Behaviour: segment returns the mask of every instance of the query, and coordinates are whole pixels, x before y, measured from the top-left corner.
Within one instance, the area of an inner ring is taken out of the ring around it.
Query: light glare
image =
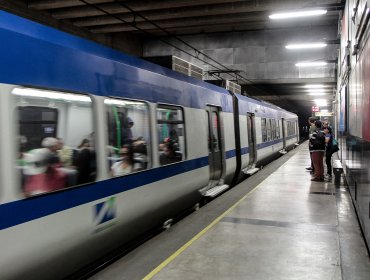
[[[327,46],[327,44],[323,43],[308,43],[306,44],[291,44],[286,46],[286,49],[308,49],[323,48]]]
[[[317,89],[324,88],[324,85],[320,84],[311,84],[313,85],[308,84],[304,86],[306,87],[304,88]]]
[[[327,62],[319,61],[315,62],[299,62],[295,64],[295,66],[300,67],[304,67],[319,66],[323,66],[327,65]]]
[[[84,102],[91,102],[91,100],[88,96],[78,95],[66,93],[62,93],[44,90],[31,89],[27,88],[13,88],[12,93],[16,95],[21,96],[40,98],[45,98],[59,100],[75,101]]]
[[[322,96],[326,94],[323,92],[309,92],[308,95],[315,96]]]
[[[313,10],[309,11],[292,12],[284,13],[279,13],[273,14],[268,17],[271,19],[281,19],[294,18],[301,17],[316,16],[323,15],[327,13],[327,10]]]

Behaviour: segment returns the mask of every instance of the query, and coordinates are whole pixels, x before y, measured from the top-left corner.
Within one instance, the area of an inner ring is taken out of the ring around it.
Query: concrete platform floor
[[[92,278],[96,280],[119,279],[193,280],[198,279],[242,279],[265,280],[269,279],[346,280],[370,280],[370,262],[351,200],[344,184],[336,187],[332,182],[310,182],[311,174],[304,169],[311,164],[306,142],[300,146],[267,166],[260,171],[198,211],[193,213],[169,229],[150,240]]]

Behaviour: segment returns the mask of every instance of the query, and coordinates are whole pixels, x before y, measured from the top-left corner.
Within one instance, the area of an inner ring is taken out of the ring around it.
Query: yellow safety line
[[[259,185],[255,187],[255,188],[245,195],[227,210],[217,218],[210,224],[179,249],[164,261],[152,271],[141,280],[148,280],[155,276],[158,273],[164,268],[191,245],[194,242],[202,236],[215,225],[224,217],[243,201],[247,196],[251,194],[257,189],[260,184]]]

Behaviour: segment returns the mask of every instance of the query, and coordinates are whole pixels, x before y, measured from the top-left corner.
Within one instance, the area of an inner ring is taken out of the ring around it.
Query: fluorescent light
[[[324,88],[324,85],[320,84],[314,84],[310,85],[312,84],[308,84],[304,86],[306,87],[305,88],[315,89],[319,89]]]
[[[332,92],[330,90],[322,89],[306,89],[307,92],[315,93],[319,92],[328,93]]]
[[[313,10],[309,11],[303,11],[295,12],[279,13],[273,14],[268,17],[271,19],[279,19],[294,18],[301,17],[316,16],[323,15],[327,13],[327,10]]]
[[[316,99],[314,100],[317,106],[327,106],[327,100],[325,99]]]
[[[144,106],[144,103],[142,102],[129,101],[125,100],[115,99],[105,99],[104,102],[104,104],[110,105],[127,106],[134,105],[139,106]]]
[[[322,96],[326,94],[323,92],[309,92],[308,95],[317,96]]]
[[[127,102],[122,100],[116,99],[105,99],[104,102],[104,104],[113,105],[118,105],[123,106],[127,105]]]
[[[31,89],[27,88],[14,88],[12,91],[13,94],[20,96],[39,98],[45,98],[59,100],[72,101],[87,102],[91,102],[91,101],[90,97],[82,95],[71,94],[44,90]]]
[[[327,46],[327,44],[323,43],[308,43],[304,44],[291,44],[286,46],[287,49],[306,49],[319,48],[323,48]]]
[[[299,62],[295,64],[295,66],[300,67],[304,67],[319,66],[323,66],[327,65],[327,62],[322,61],[318,61],[316,62]]]

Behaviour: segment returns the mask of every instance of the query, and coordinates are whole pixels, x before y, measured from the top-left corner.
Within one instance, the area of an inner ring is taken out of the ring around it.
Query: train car
[[[336,120],[335,125],[335,136],[338,140],[340,148],[337,154],[340,160],[340,164],[335,164],[335,171],[339,173],[344,172],[353,203],[356,209],[357,214],[368,249],[370,248],[370,174],[369,166],[370,150],[370,129],[369,125],[370,117],[370,85],[369,81],[370,71],[370,65],[369,60],[370,50],[369,1],[358,1],[356,2],[346,1],[340,28],[341,35],[341,39],[337,77],[337,88],[336,99],[333,105],[333,109]]]
[[[240,139],[241,169],[244,173],[250,175],[258,171],[260,167],[267,163],[281,154],[285,154],[289,150],[295,147],[299,143],[298,120],[297,115],[284,110],[274,105],[262,101],[256,100],[246,96],[236,95],[235,97],[237,104],[239,115],[239,127]]]
[[[297,130],[290,130],[289,121],[296,123],[298,117],[275,106],[232,94],[224,89],[141,60],[5,12],[0,12],[0,54],[1,58],[0,79],[0,162],[0,279],[62,279],[160,224],[168,225],[176,215],[197,205],[204,197],[217,195],[238,181],[244,169],[253,166],[296,142]]]

